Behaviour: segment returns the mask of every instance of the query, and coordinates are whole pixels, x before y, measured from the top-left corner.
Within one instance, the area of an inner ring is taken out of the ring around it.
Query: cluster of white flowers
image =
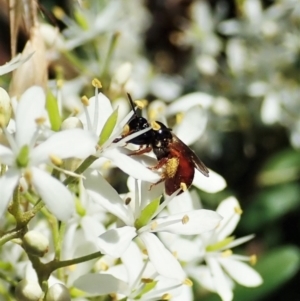
[[[140,300],[193,300],[190,276],[207,289],[218,293],[224,301],[232,301],[234,281],[246,286],[258,286],[263,282],[258,273],[242,261],[253,262],[253,257],[232,254],[231,248],[249,240],[252,236],[236,239],[230,236],[239,220],[241,212],[238,201],[233,197],[224,200],[216,211],[202,209],[196,191],[187,191],[177,196],[178,191],[162,199],[164,187],[163,183],[150,189],[150,185],[160,179],[160,174],[147,168],[156,161],[150,156],[128,156],[128,150],[124,146],[125,142],[150,129],[135,133],[117,142],[115,138],[120,137],[124,126],[132,116],[132,111],[120,122],[108,98],[96,89],[95,96],[89,99],[84,98],[85,110],[80,116],[64,119],[60,131],[53,131],[51,127],[51,111],[46,103],[46,96],[42,88],[33,85],[18,100],[9,98],[3,89],[1,102],[10,102],[14,113],[8,124],[4,122],[7,111],[1,111],[2,143],[0,147],[1,176],[0,181],[0,213],[3,232],[0,238],[2,259],[10,268],[1,273],[14,285],[16,277],[24,280],[17,284],[16,295],[17,300],[36,300],[46,294],[45,300],[58,300],[63,295],[66,301],[76,297],[82,301],[98,295],[113,295],[115,299]],[[109,161],[111,167],[118,167],[128,175],[128,192],[120,195],[107,180],[111,173],[107,168]],[[206,191],[210,193],[224,189],[226,183],[222,177],[211,171],[211,177],[207,180],[199,175],[195,175],[194,184],[204,190],[208,182]],[[200,136],[191,130],[191,125],[183,122],[184,129],[175,129],[178,134],[189,129],[191,133],[190,144]],[[179,102],[169,109],[172,114],[182,107]],[[81,175],[76,173],[84,165]],[[8,296],[9,287],[5,285]],[[45,275],[46,266],[49,272]],[[24,250],[28,257],[23,256]]]

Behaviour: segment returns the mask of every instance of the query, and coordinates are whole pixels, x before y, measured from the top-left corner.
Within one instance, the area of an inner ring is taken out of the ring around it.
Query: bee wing
[[[190,158],[193,162],[196,169],[201,172],[204,176],[208,177],[209,175],[209,171],[205,165],[198,157],[194,152],[194,151],[189,148],[184,142],[179,139],[176,135],[172,133],[173,137],[173,147],[177,149],[177,151],[187,158]]]

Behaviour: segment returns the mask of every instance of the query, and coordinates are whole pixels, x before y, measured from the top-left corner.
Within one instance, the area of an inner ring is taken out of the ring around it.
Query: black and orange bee
[[[165,191],[167,195],[170,195],[180,188],[179,195],[186,189],[190,187],[193,181],[195,172],[195,168],[200,171],[206,177],[210,176],[207,168],[204,164],[191,149],[174,134],[170,128],[166,127],[163,123],[156,121],[150,130],[126,142],[142,146],[139,150],[133,152],[129,155],[140,155],[149,152],[153,150],[158,162],[155,166],[148,168],[155,170],[162,169],[161,179],[156,183],[154,185],[164,181],[165,183]],[[129,135],[147,128],[150,126],[146,118],[138,116],[133,103],[131,96],[127,94],[133,110],[134,114],[127,124],[128,130],[121,138],[115,139],[114,143],[117,142]]]

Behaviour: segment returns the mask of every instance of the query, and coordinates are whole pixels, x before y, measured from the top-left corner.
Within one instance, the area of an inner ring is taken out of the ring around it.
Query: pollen
[[[81,101],[84,106],[89,106],[89,100],[86,95],[85,95],[81,97]]]
[[[221,256],[227,258],[225,257],[230,257],[232,254],[233,253],[232,250],[228,249],[229,250],[225,250],[225,251],[221,253]]]
[[[239,215],[241,215],[243,212],[243,210],[238,206],[234,208],[235,213]]]
[[[57,166],[61,166],[63,164],[63,160],[55,155],[54,154],[50,154],[49,157],[52,163]]]
[[[182,122],[183,118],[183,114],[182,113],[178,113],[177,115],[176,113],[176,123],[179,124]]]
[[[190,287],[194,286],[193,285],[192,279],[191,281],[189,278],[186,278],[183,282],[183,284],[188,286]]]
[[[148,256],[148,252],[147,249],[143,249],[142,252],[143,254]]]
[[[157,122],[153,121],[151,123],[151,128],[156,131],[160,130],[161,127]]]
[[[99,89],[102,88],[102,84],[101,84],[100,80],[99,80],[96,78],[95,77],[92,81],[92,84],[94,87]]]
[[[176,157],[174,157],[167,160],[165,167],[165,171],[168,178],[173,178],[175,175],[178,168],[179,163],[179,159]]]
[[[189,218],[188,215],[184,215],[182,219],[182,224],[187,224],[189,222]]]
[[[184,191],[186,191],[188,189],[186,184],[183,182],[180,183],[180,188]]]
[[[169,293],[165,293],[167,294],[163,294],[161,298],[161,300],[170,300],[172,297],[173,296]]]
[[[254,255],[250,256],[250,260],[249,261],[251,265],[255,265],[257,262],[257,257],[254,253]]]
[[[126,124],[123,128],[122,135],[125,136],[129,134],[130,130],[130,128],[128,124]]]

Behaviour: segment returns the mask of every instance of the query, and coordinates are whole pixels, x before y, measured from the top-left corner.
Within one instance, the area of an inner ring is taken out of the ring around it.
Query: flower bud
[[[69,292],[65,285],[58,283],[56,283],[49,288],[46,297],[46,301],[71,301],[70,293]]]
[[[37,301],[41,298],[43,293],[38,283],[34,281],[31,281],[24,279],[17,284],[15,292],[15,296],[17,301]]]
[[[77,128],[83,129],[83,125],[80,119],[76,117],[68,117],[70,118],[66,118],[62,123],[61,128],[62,130],[66,130],[70,129]]]
[[[45,255],[44,254],[48,252],[49,246],[49,242],[47,238],[39,232],[32,230],[33,231],[29,231],[24,235],[23,240],[23,245],[26,251],[31,254],[37,256],[41,257]]]
[[[12,112],[10,98],[8,94],[4,89],[0,87],[0,120],[1,126],[7,126],[11,117],[11,114]]]

